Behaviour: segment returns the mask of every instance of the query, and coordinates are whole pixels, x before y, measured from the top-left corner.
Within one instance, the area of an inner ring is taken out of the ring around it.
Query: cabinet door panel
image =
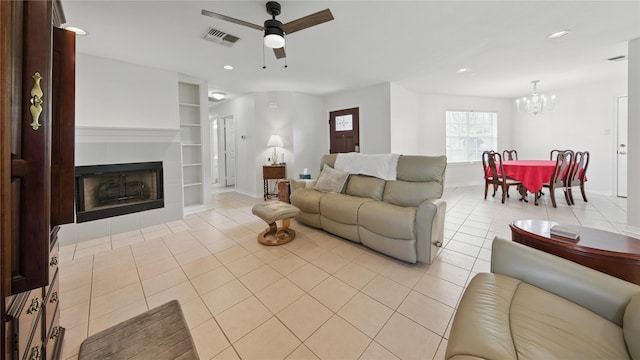
[[[12,221],[12,285],[11,292],[15,294],[31,289],[44,286],[48,281],[48,267],[50,216],[50,166],[49,142],[51,125],[51,19],[52,9],[50,1],[27,1],[22,3],[22,26],[21,51],[15,55],[21,59],[21,92],[16,95],[13,103],[19,120],[12,126],[12,182],[20,191],[12,195],[12,216],[20,217]]]
[[[74,222],[74,160],[75,130],[75,33],[58,28],[53,28],[52,88],[51,147],[51,226]]]

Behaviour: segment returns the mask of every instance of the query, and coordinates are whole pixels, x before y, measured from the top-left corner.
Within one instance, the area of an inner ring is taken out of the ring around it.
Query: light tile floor
[[[509,222],[518,219],[547,219],[623,233],[626,221],[626,199],[591,195],[587,204],[576,193],[576,206],[568,207],[560,195],[559,208],[553,209],[547,194],[539,206],[518,201],[515,194],[503,205],[497,197],[484,200],[482,187],[447,188],[443,197],[447,202],[445,245],[432,265],[403,263],[327,233],[293,222],[297,235],[295,240],[283,246],[267,247],[257,244],[256,235],[266,227],[264,222],[251,214],[251,206],[260,200],[232,192],[214,193],[214,209],[171,222],[136,231],[60,247],[61,325],[66,328],[62,351],[63,359],[75,359],[82,341],[88,336],[173,299],[179,299],[201,359],[443,359],[450,326],[457,304],[467,283],[475,273],[489,271],[490,248],[495,235],[510,238]]]

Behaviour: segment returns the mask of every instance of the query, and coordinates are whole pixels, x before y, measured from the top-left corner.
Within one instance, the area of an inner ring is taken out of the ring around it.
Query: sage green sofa
[[[375,177],[351,173],[341,192],[320,192],[306,182],[292,181],[291,203],[300,209],[301,213],[295,219],[302,223],[328,232],[363,245],[392,257],[411,263],[422,262],[431,263],[442,245],[446,204],[442,197],[446,166],[446,156],[416,156],[400,155],[398,159],[396,180],[388,181]],[[336,159],[336,154],[323,155],[320,168],[326,164],[333,167]]]
[[[556,256],[505,239],[495,238],[492,246],[491,273],[479,273],[473,278],[465,291],[456,311],[449,338],[445,358],[450,359],[629,359],[640,360],[640,286]]]

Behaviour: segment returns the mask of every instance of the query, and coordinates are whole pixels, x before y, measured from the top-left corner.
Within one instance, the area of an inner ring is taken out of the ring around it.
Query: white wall
[[[628,140],[629,144],[628,149],[628,171],[627,182],[628,186],[627,217],[627,224],[634,228],[633,232],[640,233],[640,189],[635,181],[640,178],[640,37],[629,42],[628,73],[629,82],[628,85],[629,104],[628,115]]]
[[[419,96],[415,93],[391,82],[390,87],[390,152],[400,154],[419,154],[418,148],[421,138],[417,132],[419,121]]]
[[[511,135],[513,147],[518,150],[520,158],[539,159],[549,159],[549,150],[569,148],[575,151],[588,150],[591,157],[587,175],[588,181],[586,185],[587,193],[596,193],[606,195],[615,195],[616,169],[615,165],[617,148],[615,135],[616,123],[616,98],[627,93],[627,79],[621,78],[597,82],[575,87],[557,90],[553,92],[557,97],[555,109],[535,116],[527,113],[517,113],[514,100],[511,104],[513,113],[512,130]]]
[[[100,57],[80,53],[76,54],[76,126],[164,129],[179,129],[179,119],[177,103],[178,95],[178,74],[171,72]]]
[[[452,110],[496,111],[498,115],[498,147],[500,151],[512,147],[511,132],[512,111],[510,99],[479,97],[458,96],[434,94],[420,94],[419,99],[419,115],[418,126],[415,132],[418,137],[418,155],[446,155],[446,140],[445,111]],[[445,183],[446,187],[483,184],[483,172],[479,158],[477,163],[469,164],[448,164],[446,174]]]
[[[226,101],[210,110],[210,116],[221,118],[229,116],[233,116],[235,131],[235,145],[236,177],[235,191],[252,196],[257,196],[257,194],[262,194],[262,186],[256,188],[256,180],[257,176],[262,176],[261,171],[257,173],[256,144],[256,134],[258,133],[255,128],[255,100],[253,95],[245,95],[231,101]],[[224,153],[222,148],[218,150],[221,157]],[[224,167],[224,162],[220,161],[220,166]],[[220,169],[220,173],[223,173],[224,169]]]
[[[283,141],[284,147],[276,150],[278,154],[278,161],[281,161],[283,155],[286,163],[288,172],[290,172],[290,164],[295,164],[295,160],[292,154],[293,114],[294,110],[297,105],[294,100],[294,94],[287,92],[254,93],[255,105],[255,132],[255,145],[256,151],[254,164],[255,164],[257,176],[255,180],[257,189],[263,188],[262,167],[265,163],[265,156],[272,157],[273,148],[266,145],[271,135],[280,135]],[[271,186],[275,186],[275,182]]]
[[[292,148],[293,153],[286,159],[293,159],[292,163],[287,160],[288,178],[298,178],[298,175],[302,173],[306,167],[313,178],[317,178],[320,171],[320,157],[327,152],[323,135],[328,136],[328,114],[324,114],[324,99],[321,97],[296,93],[293,97],[293,99],[297,106],[293,109],[292,116],[293,135]]]
[[[284,147],[277,150],[281,157],[283,153],[287,166],[287,178],[296,178],[306,167],[313,176],[317,176],[321,156],[325,153],[326,135],[327,124],[323,115],[324,103],[322,97],[290,92],[270,92],[247,95],[212,108],[209,113],[213,117],[221,117],[233,115],[236,128],[236,191],[261,198],[263,191],[262,166],[266,163],[265,159],[272,154],[274,148],[265,146],[270,136],[276,134],[282,137]]]
[[[378,153],[391,153],[390,136],[390,84],[386,83],[368,87],[360,88],[333,94],[325,97],[325,105],[327,120],[327,125],[323,134],[325,141],[325,149],[324,153],[328,153],[329,146],[328,137],[329,132],[328,119],[329,112],[338,110],[359,107],[360,152],[373,154]]]

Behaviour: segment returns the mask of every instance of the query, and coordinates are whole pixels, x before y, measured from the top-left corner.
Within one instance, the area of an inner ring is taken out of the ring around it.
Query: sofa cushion
[[[293,205],[300,209],[303,213],[318,214],[320,213],[320,199],[326,194],[311,188],[300,188],[291,193],[290,200],[292,205]]]
[[[460,301],[453,322],[450,333],[445,359],[449,359],[453,357],[467,358],[502,359],[516,359],[517,357],[509,326],[509,309],[512,297],[520,283],[517,279],[497,274],[479,273],[471,280]]]
[[[319,191],[326,192],[331,192],[340,193],[343,189],[346,181],[349,175],[348,173],[338,170],[334,169],[329,166],[325,164],[321,173],[315,185],[315,189]]]
[[[640,294],[638,294],[633,296],[626,308],[623,319],[623,331],[628,350],[633,360],[640,360]]]
[[[417,263],[416,243],[416,239],[411,240],[392,238],[375,233],[363,227],[359,226],[358,229],[358,237],[360,242],[366,246],[379,252],[410,263]]]
[[[382,200],[383,193],[385,186],[385,180],[376,177],[361,175],[350,175],[347,184],[345,194],[360,197],[371,198],[375,200]]]
[[[399,181],[389,181],[384,188],[383,200],[388,203],[400,206],[418,207],[424,200],[434,198],[440,198],[442,194],[442,185],[436,182],[412,182],[397,180]]]
[[[363,203],[359,211],[358,220],[358,224],[374,233],[390,238],[411,240],[415,238],[415,216],[416,208],[397,206],[378,201]]]
[[[521,283],[513,298],[510,311],[510,324],[515,346],[520,359],[548,359],[552,358],[565,359],[624,359],[629,357],[624,341],[623,330],[615,324],[583,307],[549,292],[525,283]]]
[[[442,185],[444,181],[445,172],[447,164],[445,156],[429,156],[407,155],[403,155],[398,159],[397,172],[397,179],[400,180],[416,182],[431,181],[435,181]]]
[[[358,224],[358,212],[362,204],[366,202],[373,202],[374,199],[357,197],[344,194],[327,193],[320,199],[320,212],[322,216],[340,223],[354,225]]]
[[[480,273],[474,277],[465,291],[456,314],[449,339],[446,358],[472,356],[483,358],[506,359],[621,359],[628,358],[622,328],[602,317],[572,302],[551,293],[508,276],[498,274]]]

